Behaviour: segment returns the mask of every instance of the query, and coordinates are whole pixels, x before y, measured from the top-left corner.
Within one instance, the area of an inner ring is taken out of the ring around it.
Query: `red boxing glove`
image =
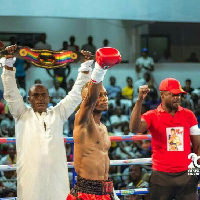
[[[106,69],[110,68],[115,65],[121,62],[121,57],[120,53],[117,49],[110,47],[102,47],[104,48],[99,48],[96,52],[96,60],[99,65],[104,69]]]

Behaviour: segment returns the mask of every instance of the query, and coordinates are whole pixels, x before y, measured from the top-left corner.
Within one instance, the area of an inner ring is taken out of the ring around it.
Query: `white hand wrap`
[[[95,67],[92,73],[91,77],[91,81],[96,84],[100,83],[102,80],[103,82],[104,76],[106,73],[108,71],[100,67],[100,66],[96,61],[95,63]]]
[[[91,64],[92,65],[94,61],[95,60],[89,60],[81,64],[81,66],[78,70],[78,72],[87,71],[91,72],[92,70]]]
[[[14,62],[15,64],[16,58],[15,57],[7,59],[4,57],[0,59],[0,62],[2,66],[14,67],[13,66]]]

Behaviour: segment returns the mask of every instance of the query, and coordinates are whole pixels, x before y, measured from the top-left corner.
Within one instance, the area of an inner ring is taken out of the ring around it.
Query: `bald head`
[[[29,94],[30,97],[31,92],[38,88],[44,88],[47,92],[48,94],[48,91],[46,87],[42,84],[38,83],[40,84],[35,84],[30,87],[29,91],[28,95]]]

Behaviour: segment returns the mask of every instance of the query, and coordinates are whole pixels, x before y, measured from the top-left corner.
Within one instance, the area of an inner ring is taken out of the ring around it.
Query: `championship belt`
[[[84,55],[80,52],[73,51],[69,50],[56,51],[46,50],[33,49],[25,46],[18,46],[17,50],[13,53],[13,56],[17,58],[23,59],[29,62],[38,67],[49,69],[53,69],[63,67],[67,65],[69,63],[78,62],[84,60]],[[8,53],[6,50],[2,50],[4,51],[0,51],[0,57],[2,57],[9,54]]]

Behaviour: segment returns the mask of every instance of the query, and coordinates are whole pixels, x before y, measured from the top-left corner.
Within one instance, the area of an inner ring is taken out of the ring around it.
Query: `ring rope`
[[[137,189],[120,190],[116,190],[115,189],[116,195],[120,196],[129,195],[134,195],[132,194],[137,195],[149,194],[148,193],[148,188],[139,188]]]
[[[148,188],[137,188],[139,189],[135,189],[121,190],[115,190],[115,191],[118,196],[137,195],[144,195],[149,193],[148,190]],[[17,197],[12,197],[10,198],[0,198],[0,200],[17,200]],[[200,186],[198,186],[198,190],[200,190]]]
[[[145,140],[151,140],[151,135],[131,135],[133,136],[128,135],[125,135],[121,136],[109,136],[111,141],[130,141]],[[0,144],[13,143],[17,142],[15,137],[11,137],[9,138],[0,138]],[[74,141],[73,137],[63,137],[65,143],[74,143]]]
[[[110,165],[113,166],[131,165],[148,165],[152,164],[152,159],[150,158],[139,158],[141,159],[136,159],[120,160],[110,160]],[[10,164],[8,165],[0,165],[0,171],[12,171],[16,170],[17,166],[16,164]],[[74,168],[74,162],[67,162],[68,168]]]
[[[145,164],[147,165],[152,163],[152,162],[151,158],[141,158],[143,159],[138,159],[120,160],[112,160],[110,161],[110,165],[114,166],[123,165]],[[110,136],[110,140],[113,141],[125,141],[144,140],[151,140],[151,135],[135,135],[131,136],[127,135],[129,136]],[[144,187],[141,191],[141,189],[121,190],[116,190],[116,194],[118,195],[122,195],[141,194],[146,194],[148,193],[148,189],[146,187],[144,190]],[[0,165],[0,171],[11,171],[16,170],[17,165],[15,164],[11,164],[9,165]],[[16,138],[12,137],[13,138],[0,138],[0,144],[15,143],[16,143]],[[73,137],[63,137],[65,143],[74,143]],[[16,196],[11,198],[0,198],[0,200],[17,200]],[[68,162],[68,168],[74,168],[74,163],[72,162]]]

